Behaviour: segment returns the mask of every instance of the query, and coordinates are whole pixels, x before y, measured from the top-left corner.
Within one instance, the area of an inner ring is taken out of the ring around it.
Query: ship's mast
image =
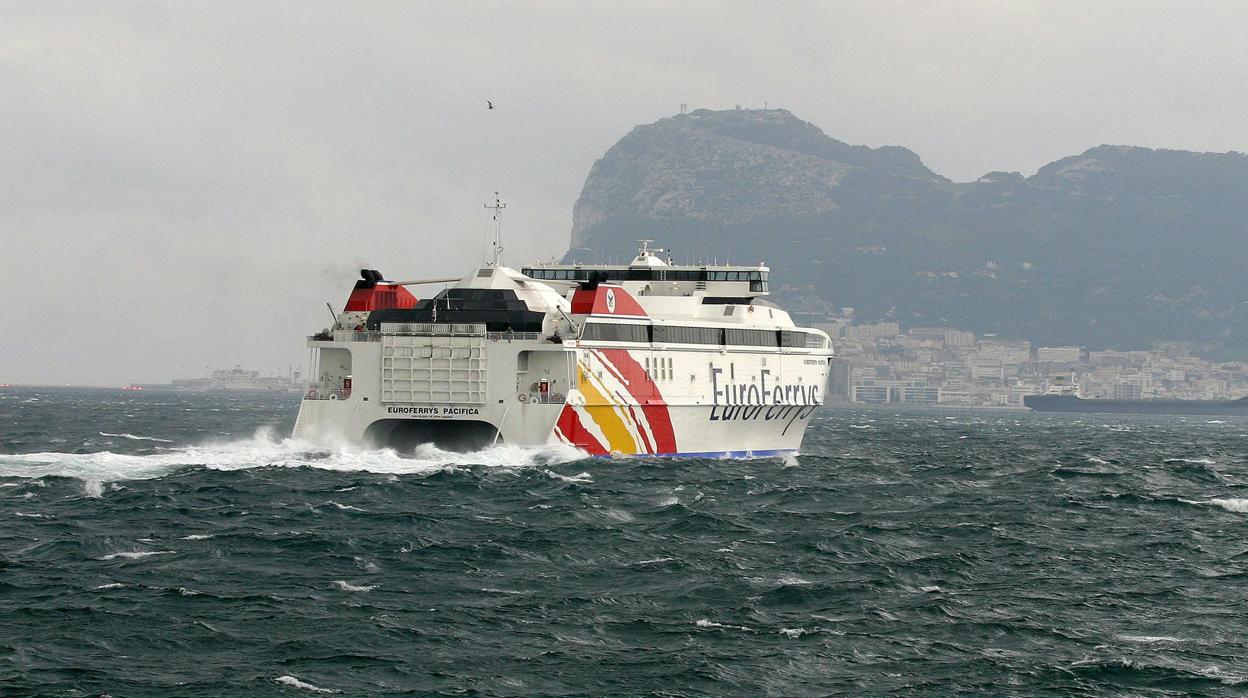
[[[501,244],[501,211],[507,207],[506,203],[501,202],[500,194],[496,190],[495,195],[495,201],[492,205],[488,203],[483,205],[485,208],[492,211],[492,221],[494,230],[493,253],[493,260],[491,264],[496,267],[501,265],[502,254],[503,248]]]

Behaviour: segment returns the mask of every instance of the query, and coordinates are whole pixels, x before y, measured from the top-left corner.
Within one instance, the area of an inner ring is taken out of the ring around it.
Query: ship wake
[[[580,451],[565,445],[530,447],[500,444],[471,452],[452,452],[424,444],[402,454],[388,448],[372,449],[346,442],[317,442],[277,437],[265,428],[249,439],[161,449],[157,453],[142,455],[110,452],[78,453],[48,452],[0,455],[0,477],[40,478],[45,477],[70,477],[94,482],[157,478],[189,468],[203,468],[228,471],[268,467],[305,467],[347,472],[365,472],[402,475],[432,473],[452,468],[478,466],[509,468],[541,467],[578,460],[587,456]]]

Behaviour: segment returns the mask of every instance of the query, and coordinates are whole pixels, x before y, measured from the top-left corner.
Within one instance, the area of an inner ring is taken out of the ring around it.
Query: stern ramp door
[[[392,403],[417,403],[483,404],[486,399],[486,371],[485,326],[481,324],[420,324],[382,323],[381,401]]]

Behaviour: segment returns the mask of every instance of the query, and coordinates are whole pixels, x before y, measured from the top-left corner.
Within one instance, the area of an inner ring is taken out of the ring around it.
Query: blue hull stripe
[[[662,454],[625,454],[597,456],[601,458],[710,458],[714,459],[723,458],[755,458],[783,456],[797,453],[798,449],[773,449],[769,450],[714,451],[708,452],[689,452]]]

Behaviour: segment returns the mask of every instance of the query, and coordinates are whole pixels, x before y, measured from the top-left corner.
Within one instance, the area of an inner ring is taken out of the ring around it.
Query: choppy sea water
[[[293,398],[13,389],[0,392],[0,696],[485,695],[1132,695],[1220,695],[1248,689],[1248,420],[1003,413],[826,409],[813,422],[800,458],[744,460],[591,460],[566,450],[501,447],[467,455],[430,450],[409,456],[286,439],[297,406]]]

